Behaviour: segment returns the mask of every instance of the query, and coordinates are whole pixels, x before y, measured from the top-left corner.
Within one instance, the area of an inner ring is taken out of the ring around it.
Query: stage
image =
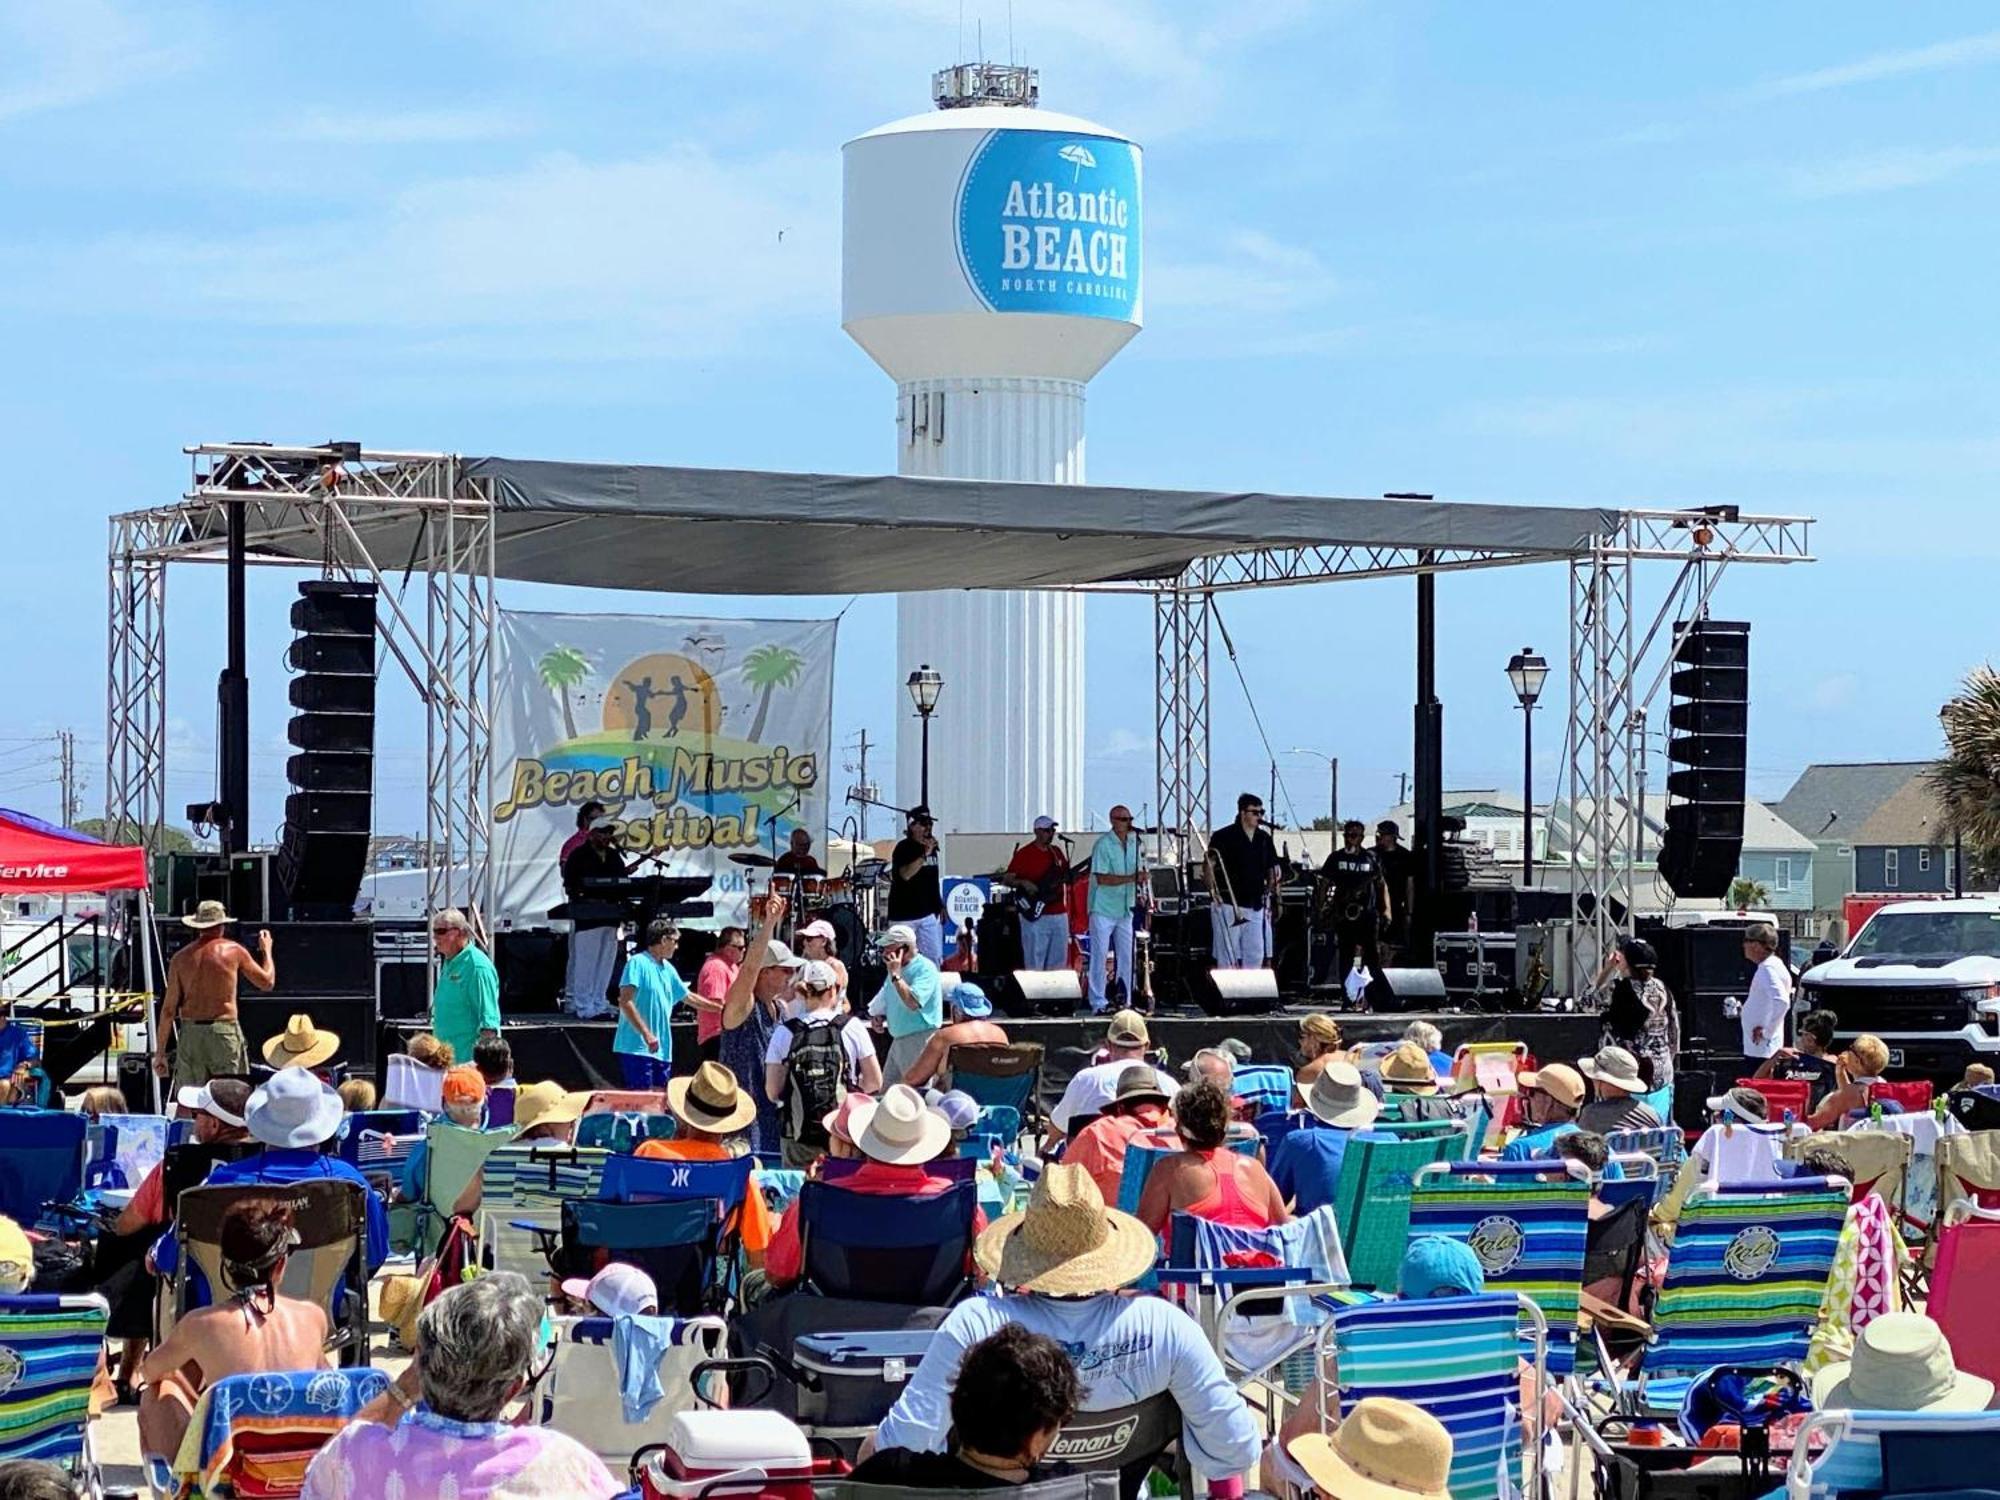
[[[1538,1061],[1571,1060],[1593,1053],[1599,1044],[1600,1020],[1593,1014],[1489,1014],[1451,1011],[1337,1015],[1344,1039],[1350,1042],[1393,1041],[1412,1021],[1430,1021],[1442,1031],[1446,1052],[1466,1042],[1523,1041]],[[513,1049],[517,1074],[528,1082],[550,1077],[573,1089],[619,1087],[619,1072],[612,1050],[614,1021],[580,1022],[559,1014],[514,1016],[503,1021],[503,1035]],[[1216,1018],[1195,1012],[1156,1015],[1148,1019],[1153,1041],[1175,1070],[1199,1049],[1233,1037],[1249,1045],[1254,1060],[1294,1063],[1298,1021],[1306,1008],[1285,1008],[1263,1014]],[[1103,1039],[1104,1020],[1088,1017],[1011,1019],[995,1013],[1011,1040],[1044,1044],[1043,1089],[1050,1104]],[[691,1073],[698,1060],[694,1025],[690,1021],[672,1026],[673,1072]],[[425,1028],[421,1022],[383,1022],[379,1054],[403,1050],[403,1040]]]

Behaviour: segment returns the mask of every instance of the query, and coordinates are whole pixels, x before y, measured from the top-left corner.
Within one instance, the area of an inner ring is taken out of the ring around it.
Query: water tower
[[[913,476],[1083,484],[1085,385],[1141,326],[1141,152],[1133,142],[1089,121],[1039,110],[1033,70],[993,64],[966,64],[940,71],[932,83],[937,112],[887,123],[844,147],[843,327],[897,383],[897,472]],[[931,731],[931,800],[943,830],[1018,831],[1044,811],[1075,828],[1083,815],[1083,602],[1077,594],[952,590],[949,576],[937,579],[941,591],[901,595],[898,602],[897,691],[921,663],[940,671],[946,686]],[[906,712],[897,739],[898,803],[918,800],[919,725]]]

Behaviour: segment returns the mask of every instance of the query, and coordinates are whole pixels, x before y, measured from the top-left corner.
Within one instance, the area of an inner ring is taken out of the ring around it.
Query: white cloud
[[[1902,150],[1868,153],[1792,172],[1791,191],[1797,197],[1816,199],[1891,191],[1940,182],[1965,170],[2000,163],[2000,148],[1949,147],[1931,150]]]
[[[345,110],[313,109],[284,131],[286,138],[307,142],[346,145],[458,144],[491,141],[525,134],[528,122],[508,111],[486,108],[436,109],[405,111],[377,110],[360,107]]]
[[[1155,747],[1151,735],[1142,735],[1127,727],[1119,726],[1111,730],[1093,754],[1092,759],[1125,759],[1143,753],[1150,755]]]
[[[135,83],[179,72],[192,64],[197,53],[186,16],[159,7],[132,14],[105,0],[21,0],[0,8],[0,56],[6,63],[0,78],[0,122],[72,106],[117,92]]]
[[[1824,91],[1916,74],[2000,63],[2000,30],[1951,40],[1919,48],[1879,53],[1850,63],[1783,77],[1762,86],[1757,92],[1767,96],[1782,96]]]
[[[1173,311],[1177,318],[1225,315],[1233,322],[1241,318],[1293,313],[1329,299],[1341,285],[1310,247],[1285,243],[1264,231],[1252,228],[1234,231],[1197,259],[1148,263],[1146,271],[1148,300]]]

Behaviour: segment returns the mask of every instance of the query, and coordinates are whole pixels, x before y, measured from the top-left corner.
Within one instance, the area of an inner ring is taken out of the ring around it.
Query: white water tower
[[[1038,110],[1035,72],[993,63],[943,69],[934,79],[935,112],[892,122],[847,143],[844,149],[843,327],[897,383],[898,473],[915,476],[1083,484],[1085,384],[1141,327],[1141,152],[1131,140],[1088,121]],[[940,592],[901,595],[898,602],[897,689],[921,663],[939,670],[946,684],[931,732],[931,799],[941,830],[1019,831],[1044,811],[1080,828],[1083,809],[1083,600],[1075,594],[952,590],[943,576]],[[905,714],[897,740],[898,803],[918,801],[919,725]]]

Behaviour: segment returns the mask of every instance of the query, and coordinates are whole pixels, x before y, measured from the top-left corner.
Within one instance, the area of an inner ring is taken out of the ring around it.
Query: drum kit
[[[877,905],[888,878],[889,864],[880,858],[857,862],[847,875],[806,874],[778,870],[775,858],[759,852],[731,853],[729,861],[745,868],[752,920],[760,920],[770,895],[784,895],[788,909],[777,936],[794,947],[798,930],[822,919],[836,929],[835,952],[850,968],[861,960],[876,925]]]

